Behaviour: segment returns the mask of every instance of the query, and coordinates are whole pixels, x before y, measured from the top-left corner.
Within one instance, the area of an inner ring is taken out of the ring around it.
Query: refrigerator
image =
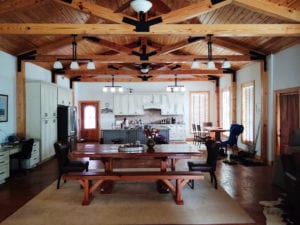
[[[57,110],[57,137],[58,141],[63,142],[69,141],[70,145],[70,151],[76,149],[77,137],[77,107],[71,106],[58,105]]]

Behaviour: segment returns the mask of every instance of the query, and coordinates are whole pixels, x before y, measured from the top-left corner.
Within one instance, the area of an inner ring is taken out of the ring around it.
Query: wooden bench
[[[200,172],[190,171],[168,171],[164,172],[154,171],[145,171],[125,172],[111,172],[110,173],[104,172],[73,172],[65,174],[61,177],[65,180],[79,180],[79,181],[83,187],[84,195],[82,205],[88,205],[93,198],[93,193],[103,182],[108,180],[115,181],[154,181],[161,180],[170,190],[173,194],[176,204],[180,205],[184,204],[182,197],[182,188],[191,180],[197,180],[204,179],[204,175]],[[175,184],[171,181],[175,179]],[[90,181],[96,181],[93,183]]]

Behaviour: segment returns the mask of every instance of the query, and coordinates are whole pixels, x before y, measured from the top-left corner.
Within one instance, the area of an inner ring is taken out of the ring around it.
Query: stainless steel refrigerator
[[[71,151],[75,149],[76,148],[77,138],[77,108],[72,106],[70,106],[58,105],[57,110],[57,133],[58,141],[64,142],[68,141],[70,144],[70,149]]]

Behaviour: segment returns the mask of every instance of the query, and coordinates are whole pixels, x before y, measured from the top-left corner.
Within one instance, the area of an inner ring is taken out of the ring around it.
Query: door
[[[85,102],[80,102],[80,132],[81,138],[82,138],[87,141],[94,142],[99,142],[100,138],[99,133],[100,133],[100,129],[99,125],[100,123],[99,118],[99,109],[100,105],[98,101],[83,101]]]
[[[299,99],[300,88],[295,90],[291,90],[281,91],[277,93],[276,98],[276,111],[277,109],[276,118],[276,155],[279,155],[286,152],[286,151],[291,133],[294,129],[299,127],[299,111],[300,113],[299,106]]]

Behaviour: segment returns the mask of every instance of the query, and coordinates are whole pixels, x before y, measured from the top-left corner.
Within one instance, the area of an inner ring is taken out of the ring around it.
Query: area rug
[[[97,224],[106,225],[120,225],[163,224],[249,224],[254,222],[244,210],[220,188],[216,191],[207,179],[199,181],[195,181],[195,188],[193,191],[187,184],[183,191],[184,205],[176,205],[170,193],[166,194],[159,194],[156,189],[156,184],[152,182],[116,182],[112,194],[100,194],[97,190],[95,196],[90,205],[86,206],[81,205],[83,195],[83,191],[80,187],[78,181],[70,181],[63,183],[60,189],[56,190],[56,183],[53,183],[34,198],[0,224],[3,225],[63,225],[67,224],[78,225],[93,225]]]

